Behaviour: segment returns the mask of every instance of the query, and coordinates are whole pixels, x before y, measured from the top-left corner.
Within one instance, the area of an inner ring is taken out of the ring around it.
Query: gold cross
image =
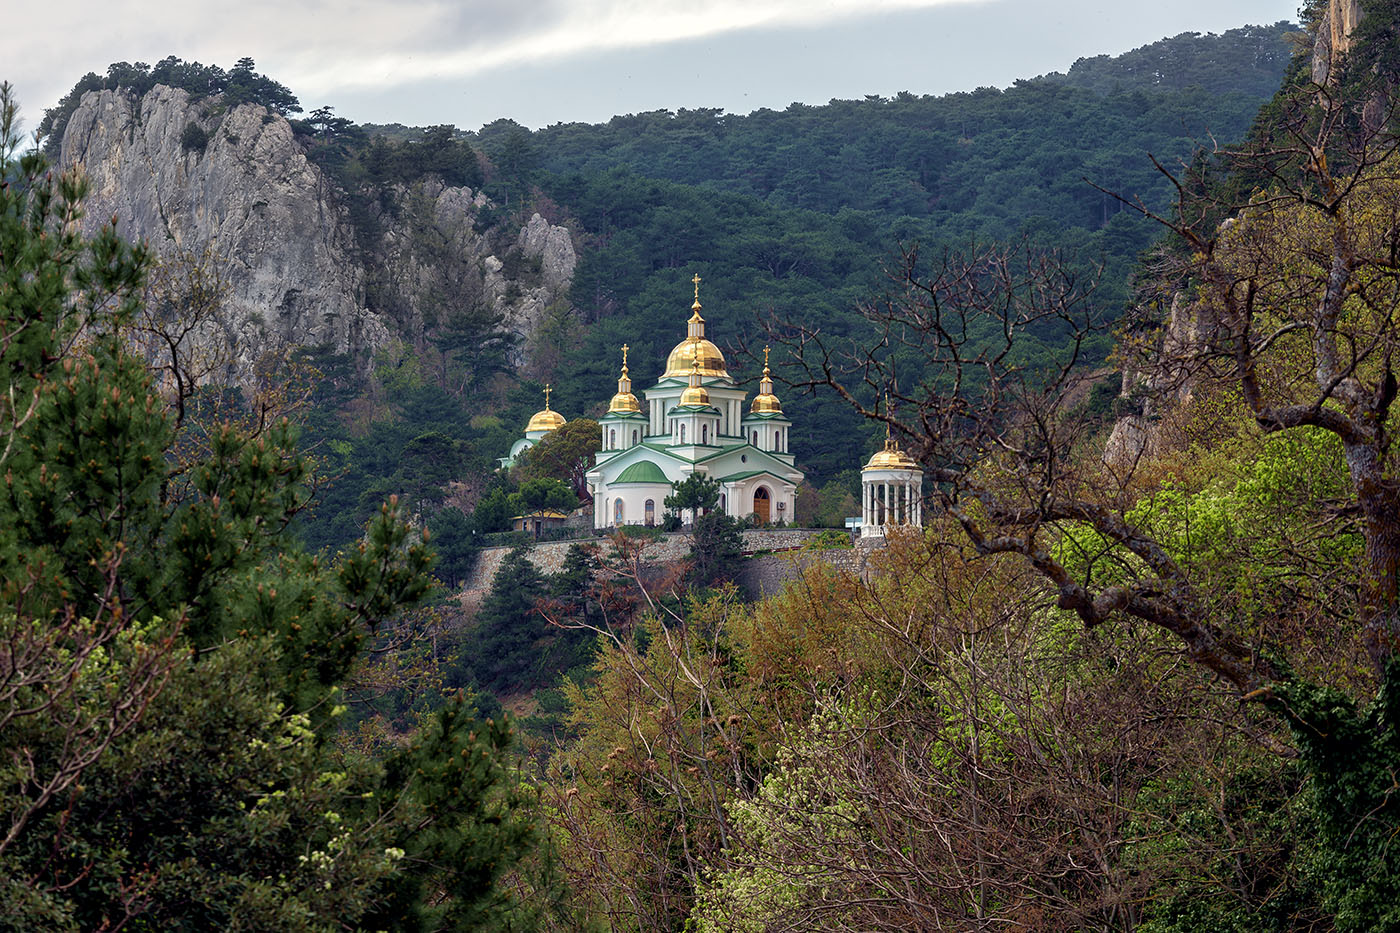
[[[550,402],[551,386],[547,383],[544,390],[546,405],[544,410],[548,411],[550,406]]]
[[[627,354],[630,349],[628,345],[624,344],[621,349],[623,356],[623,367],[626,368],[627,364]]]
[[[770,348],[766,345],[764,349],[764,353],[765,371],[769,366],[769,358]]]
[[[695,288],[694,296],[696,301],[698,302],[698,291],[699,285],[702,280],[698,273],[697,273],[692,280],[694,284]]]

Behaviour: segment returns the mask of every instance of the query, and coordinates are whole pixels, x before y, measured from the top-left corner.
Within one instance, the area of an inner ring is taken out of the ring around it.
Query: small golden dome
[[[534,414],[529,421],[526,428],[526,433],[534,431],[542,431],[549,432],[557,429],[566,423],[566,418],[550,409],[550,402],[551,386],[546,385],[544,392],[545,396],[545,405],[544,409]]]
[[[621,348],[623,355],[623,362],[618,382],[618,391],[611,399],[609,407],[609,413],[639,413],[641,409],[637,398],[631,392],[631,383],[627,361],[627,353],[630,349],[625,343]]]
[[[753,414],[781,414],[782,412],[780,401],[776,396],[770,393],[756,395],[750,408]]]
[[[778,414],[782,413],[780,401],[773,393],[773,384],[768,363],[769,347],[764,347],[765,364],[760,385],[760,389],[751,406],[751,412],[755,414],[763,414],[767,413]]]
[[[692,384],[685,389],[680,398],[679,405],[684,406],[690,406],[695,405],[704,406],[710,404],[710,399],[707,391],[703,386]]]
[[[641,409],[638,399],[631,393],[620,393],[614,395],[611,400],[609,407],[609,413],[639,413]]]
[[[863,469],[868,470],[921,470],[920,465],[906,454],[892,438],[887,438],[884,448],[873,455]]]
[[[565,424],[566,420],[562,415],[546,408],[532,416],[527,425],[526,431],[553,431]]]

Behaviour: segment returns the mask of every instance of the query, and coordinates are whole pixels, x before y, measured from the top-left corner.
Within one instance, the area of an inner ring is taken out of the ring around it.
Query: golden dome
[[[609,407],[609,413],[639,413],[641,409],[637,398],[631,392],[631,382],[627,365],[627,353],[630,348],[625,344],[621,347],[623,354],[623,362],[618,382],[618,392],[612,397]]]
[[[698,296],[700,278],[697,274],[692,280],[695,284],[695,298],[692,307],[692,315],[687,323],[687,337],[670,352],[662,378],[686,376],[697,369],[703,378],[729,378],[723,356],[718,347],[705,337],[705,323],[700,314],[701,306]]]
[[[566,423],[566,419],[558,413],[551,410],[549,398],[552,388],[547,384],[544,391],[545,397],[545,408],[532,416],[527,425],[526,432],[539,431],[549,432],[557,429]]]
[[[680,398],[679,405],[684,406],[705,406],[710,404],[710,399],[707,391],[703,386],[692,384],[685,389]]]
[[[750,408],[753,414],[781,414],[782,412],[780,401],[776,396],[770,393],[756,395]]]
[[[868,470],[920,470],[920,465],[906,454],[892,438],[887,437],[884,448],[873,455],[863,469]]]
[[[609,407],[609,413],[639,413],[641,409],[638,399],[631,393],[623,393],[619,392],[612,397]]]
[[[751,407],[751,412],[755,414],[763,414],[767,413],[778,414],[782,413],[780,401],[773,393],[773,385],[768,364],[769,347],[764,347],[765,365],[760,385],[760,393],[755,397]]]
[[[553,431],[565,424],[566,420],[562,415],[546,408],[532,416],[527,425],[526,431]]]
[[[724,358],[718,347],[707,338],[688,338],[675,346],[668,357],[665,371],[661,378],[688,376],[692,369],[697,369],[703,378],[729,378]]]

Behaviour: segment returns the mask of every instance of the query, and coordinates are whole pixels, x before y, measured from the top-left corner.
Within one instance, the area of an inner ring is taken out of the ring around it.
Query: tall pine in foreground
[[[0,85],[0,929],[337,930],[356,927],[409,930],[519,928],[526,918],[494,883],[533,843],[525,789],[514,784],[504,759],[510,735],[502,723],[480,723],[451,703],[404,746],[376,759],[340,741],[341,689],[368,632],[426,594],[430,553],[394,505],[385,505],[357,546],[327,563],[308,555],[281,531],[308,499],[307,470],[289,425],[230,418],[180,421],[168,412],[143,361],[125,350],[122,332],[140,306],[147,257],[107,227],[89,240],[76,231],[84,185],[76,175],[51,173],[37,154],[18,154],[16,110],[7,85]]]

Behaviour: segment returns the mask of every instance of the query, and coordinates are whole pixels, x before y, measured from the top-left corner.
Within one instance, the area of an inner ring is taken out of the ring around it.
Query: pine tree
[[[283,529],[308,500],[307,470],[288,422],[261,425],[236,418],[194,425],[171,418],[143,360],[129,352],[123,336],[139,306],[148,258],[107,226],[89,239],[78,233],[83,181],[74,173],[50,173],[38,154],[16,155],[15,107],[6,84],[0,89],[0,578],[0,929],[86,930],[103,928],[337,930],[367,922],[379,929],[479,928],[519,913],[494,887],[494,879],[525,852],[532,836],[524,790],[513,786],[503,764],[509,733],[502,724],[476,725],[462,703],[450,704],[402,749],[378,759],[339,742],[344,682],[368,632],[427,593],[430,553],[394,503],[385,504],[357,546],[328,564],[303,552]]]

